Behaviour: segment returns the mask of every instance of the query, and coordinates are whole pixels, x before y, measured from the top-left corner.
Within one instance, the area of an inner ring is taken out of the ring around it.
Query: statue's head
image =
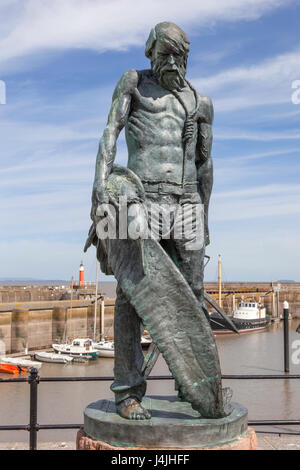
[[[146,48],[145,53],[146,57],[150,58],[152,70],[161,85],[165,88],[171,90],[180,90],[184,85],[184,79],[186,72],[187,59],[190,45],[189,41],[183,30],[173,23],[169,22],[163,22],[156,25],[151,31],[148,39],[146,43]]]

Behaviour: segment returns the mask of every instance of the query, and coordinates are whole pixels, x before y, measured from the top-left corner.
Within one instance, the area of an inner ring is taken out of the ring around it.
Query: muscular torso
[[[185,109],[173,93],[161,87],[152,76],[151,72],[146,71],[142,73],[138,87],[133,91],[131,106],[126,125],[126,138],[128,149],[128,167],[136,173],[143,181],[172,183],[178,185],[182,184],[183,180],[187,182],[195,182],[197,178],[195,159],[195,149],[197,138],[197,125],[194,126],[194,137],[192,143],[189,147],[190,158],[186,158],[184,164],[184,146],[182,138],[186,115]],[[189,113],[194,113],[196,100],[193,92],[188,86],[179,93]]]

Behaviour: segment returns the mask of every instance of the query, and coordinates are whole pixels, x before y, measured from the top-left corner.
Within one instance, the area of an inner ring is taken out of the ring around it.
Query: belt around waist
[[[155,183],[142,181],[145,191],[145,192],[152,193],[173,194],[178,195],[182,195],[188,193],[193,193],[197,192],[198,186],[197,188],[197,183],[186,183],[183,185],[177,185],[170,183]]]

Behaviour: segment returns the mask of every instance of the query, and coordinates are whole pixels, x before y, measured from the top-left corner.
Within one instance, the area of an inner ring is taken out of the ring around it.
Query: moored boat
[[[150,335],[148,334],[149,335],[144,334],[146,335],[142,335],[141,340],[141,344],[142,348],[148,348],[152,343],[152,339]]]
[[[12,365],[29,370],[33,368],[35,368],[38,370],[41,368],[42,364],[41,362],[33,361],[27,359],[23,359],[15,357],[11,357],[3,356],[4,357],[0,357],[0,363],[3,364],[8,364]]]
[[[269,325],[270,321],[269,317],[266,314],[266,310],[263,305],[253,300],[249,301],[242,301],[238,304],[238,308],[234,310],[233,314],[230,318],[240,333],[246,333],[263,330]],[[224,321],[222,317],[216,312],[212,312],[210,315],[211,325],[214,334],[233,334],[233,332],[227,329]]]
[[[114,343],[113,341],[101,340],[97,342],[95,342],[94,341],[93,346],[99,353],[99,357],[105,357],[114,358],[115,353],[114,352]]]
[[[41,351],[34,354],[35,358],[36,359],[42,362],[52,363],[56,363],[69,364],[73,361],[73,357],[69,356],[65,354],[54,353]]]
[[[6,364],[0,363],[0,372],[17,375],[18,374],[25,374],[27,373],[27,369],[23,367],[23,368],[19,366],[11,364]]]
[[[88,359],[95,359],[99,357],[99,352],[94,348],[92,340],[87,338],[78,338],[73,340],[71,344],[52,344],[52,347],[55,352],[61,354],[65,354],[70,356],[74,358],[80,357],[84,357]]]

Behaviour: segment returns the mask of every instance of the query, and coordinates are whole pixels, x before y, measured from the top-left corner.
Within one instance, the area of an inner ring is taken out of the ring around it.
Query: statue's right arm
[[[96,162],[95,177],[94,179],[92,201],[94,207],[97,203],[108,202],[107,196],[105,192],[106,181],[112,169],[116,153],[116,147],[117,139],[126,122],[130,110],[132,94],[138,83],[138,74],[136,70],[130,70],[124,73],[116,87],[113,95],[111,107],[107,123],[100,141]]]

